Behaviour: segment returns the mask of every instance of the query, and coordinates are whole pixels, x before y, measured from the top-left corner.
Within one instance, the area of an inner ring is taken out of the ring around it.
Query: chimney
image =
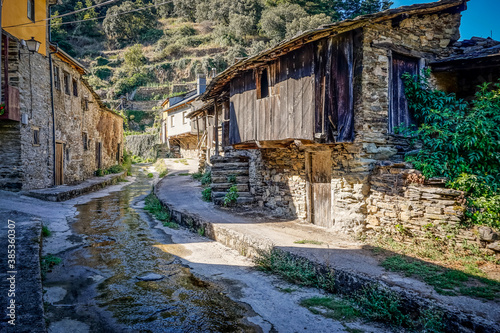
[[[206,79],[204,74],[197,74],[197,94],[199,95],[205,92],[206,88]]]

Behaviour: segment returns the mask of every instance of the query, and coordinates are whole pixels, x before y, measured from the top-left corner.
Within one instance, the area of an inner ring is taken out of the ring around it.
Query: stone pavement
[[[27,191],[23,194],[43,200],[56,202],[68,200],[87,193],[96,191],[110,185],[116,184],[119,180],[126,176],[126,171],[116,174],[111,174],[100,177],[93,177],[75,185],[63,185],[55,187]]]
[[[400,294],[406,306],[417,309],[438,306],[443,309],[446,323],[452,332],[500,332],[500,305],[494,301],[484,301],[462,296],[446,296],[438,294],[432,287],[420,281],[384,270],[366,245],[313,225],[300,223],[296,221],[271,218],[269,213],[264,210],[241,209],[233,210],[217,207],[210,203],[202,201],[200,183],[189,176],[180,176],[179,174],[196,171],[196,163],[189,161],[189,166],[171,162],[166,159],[170,174],[156,184],[155,193],[163,204],[169,209],[174,220],[178,223],[195,230],[203,228],[206,236],[236,250],[241,254],[251,257],[260,249],[275,247],[306,259],[325,268],[334,269],[336,286],[345,294],[353,293],[368,284],[379,283]],[[293,242],[304,239],[318,241],[322,245],[297,244]]]
[[[0,303],[1,311],[0,332],[26,332],[30,333],[45,332],[45,325],[42,296],[42,286],[40,272],[40,263],[39,259],[41,242],[41,220],[33,215],[0,209],[0,256]],[[16,257],[7,257],[9,252]],[[14,258],[15,262],[7,261]],[[7,245],[15,245],[10,247]]]

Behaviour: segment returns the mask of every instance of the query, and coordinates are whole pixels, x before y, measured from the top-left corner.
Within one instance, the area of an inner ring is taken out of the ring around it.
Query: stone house
[[[41,0],[21,2],[7,0],[3,2],[2,39],[2,57],[1,61],[2,77],[2,103],[6,106],[0,117],[0,189],[15,190],[27,190],[47,187],[57,184],[68,184],[78,182],[93,175],[100,162],[95,158],[97,145],[85,150],[89,146],[89,142],[84,142],[85,133],[92,143],[101,142],[101,167],[105,168],[117,163],[119,145],[122,141],[122,118],[104,107],[97,96],[82,78],[83,67],[62,51],[50,48],[47,27],[34,21],[47,18],[48,6],[56,2]],[[29,52],[25,44],[31,37],[40,42],[38,52]],[[58,69],[52,78],[50,63],[53,59],[54,67]],[[69,87],[69,95],[66,90],[66,82]],[[52,97],[54,108],[52,113]]]
[[[212,157],[212,173],[236,173],[236,184],[251,196],[254,202],[272,209],[278,215],[301,219],[316,225],[346,233],[362,233],[391,228],[402,221],[416,230],[427,224],[446,225],[459,223],[461,214],[457,201],[459,192],[428,184],[411,185],[419,182],[418,172],[403,162],[404,154],[412,149],[407,138],[397,134],[396,127],[415,123],[411,111],[407,108],[401,75],[406,72],[415,74],[425,67],[451,55],[453,45],[459,38],[461,12],[466,9],[466,0],[443,0],[438,2],[403,7],[327,25],[303,33],[259,54],[236,63],[213,79],[201,99],[214,105],[215,129],[222,129],[220,144],[227,151],[226,156]],[[218,182],[227,183],[221,176],[211,186],[214,200],[224,195]]]
[[[106,169],[121,162],[121,157],[123,153],[123,117],[107,108],[83,77],[87,72],[81,64],[63,51],[50,46],[51,51],[55,52],[53,60],[54,86],[53,93],[54,97],[56,148],[56,163],[61,169],[56,169],[58,184],[70,184],[80,182],[94,175],[96,169]]]
[[[198,75],[197,80],[197,85],[196,90],[193,90],[181,96],[167,98],[162,105],[163,108],[160,135],[160,139],[161,143],[167,145],[168,149],[177,157],[188,158],[194,158],[198,157],[198,143],[199,139],[198,135],[197,123],[191,121],[188,115],[193,109],[192,103],[206,90],[206,79],[203,75]]]

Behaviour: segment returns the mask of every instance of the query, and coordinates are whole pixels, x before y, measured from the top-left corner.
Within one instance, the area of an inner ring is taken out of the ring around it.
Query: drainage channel
[[[162,251],[159,245],[172,243],[170,237],[151,228],[153,222],[148,214],[132,208],[151,191],[151,179],[147,177],[147,166],[134,166],[135,181],[118,192],[112,193],[108,196],[94,199],[77,207],[78,215],[71,222],[73,240],[82,239],[84,246],[57,255],[62,259],[61,264],[54,266],[47,274],[44,282],[47,325],[49,332],[252,332],[260,330],[245,319],[249,315],[247,307],[230,299],[218,285],[198,279],[174,255]]]

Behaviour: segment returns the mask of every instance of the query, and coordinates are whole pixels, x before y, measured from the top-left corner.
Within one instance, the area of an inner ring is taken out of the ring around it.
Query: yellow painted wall
[[[47,21],[33,23],[27,16],[28,0],[4,0],[2,10],[2,27],[10,34],[20,39],[28,40],[33,37],[42,43],[38,52],[46,56],[47,48]],[[47,0],[35,0],[35,21],[43,20],[47,18]],[[9,27],[15,25],[27,23],[29,24],[17,27]]]

